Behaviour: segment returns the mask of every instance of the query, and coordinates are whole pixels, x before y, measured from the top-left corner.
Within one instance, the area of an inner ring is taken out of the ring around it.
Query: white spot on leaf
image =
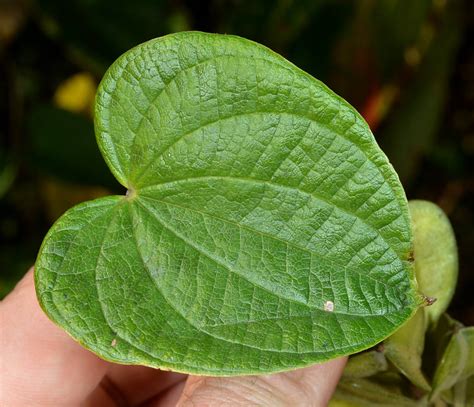
[[[114,338],[111,343],[111,346],[114,347],[116,346],[117,342],[118,341]]]
[[[324,310],[329,312],[333,312],[334,310],[334,303],[331,301],[326,301],[324,304]]]

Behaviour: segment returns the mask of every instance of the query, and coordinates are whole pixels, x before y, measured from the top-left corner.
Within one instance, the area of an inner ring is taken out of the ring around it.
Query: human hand
[[[33,272],[31,269],[13,291],[0,304],[0,360],[1,364],[0,403],[1,407],[44,406],[97,406],[101,407],[118,406],[239,406],[326,406],[345,365],[346,358],[342,358],[295,371],[271,375],[227,378],[203,377],[173,373],[145,367],[120,365],[104,361],[82,347],[48,319],[40,308],[36,299],[33,280]]]

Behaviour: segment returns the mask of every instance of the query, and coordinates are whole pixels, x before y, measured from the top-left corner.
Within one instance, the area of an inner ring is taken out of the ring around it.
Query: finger
[[[99,385],[86,399],[86,400],[79,405],[82,407],[121,407],[126,405],[119,400],[112,398],[110,392],[101,386]]]
[[[181,396],[186,383],[184,380],[175,384],[159,395],[151,399],[142,405],[141,407],[165,407],[176,406],[178,401]]]
[[[156,369],[138,366],[110,365],[104,378],[101,384],[90,398],[95,401],[96,393],[101,394],[105,388],[108,393],[112,395],[115,400],[120,400],[122,405],[132,406],[136,406],[164,392],[177,383],[185,380],[187,376],[182,374],[167,372]],[[94,405],[100,405],[99,403]]]
[[[346,358],[340,358],[326,363],[290,372],[264,376],[251,376],[231,378],[189,377],[177,405],[181,407],[199,405],[211,406],[216,405],[230,405],[293,406],[326,406],[336,386],[346,362]]]
[[[33,273],[31,269],[14,290],[0,303],[0,316],[1,336],[0,340],[1,378],[0,405],[17,407],[28,406],[79,405],[98,384],[105,374],[108,364],[83,348],[47,318],[40,308],[36,298],[33,280]]]

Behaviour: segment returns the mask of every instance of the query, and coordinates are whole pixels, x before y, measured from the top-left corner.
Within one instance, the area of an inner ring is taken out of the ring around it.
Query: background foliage
[[[241,35],[267,45],[327,84],[362,112],[401,177],[409,198],[427,199],[438,203],[449,216],[457,236],[460,253],[460,279],[450,313],[467,325],[474,325],[474,306],[471,293],[474,289],[474,227],[474,50],[468,42],[474,33],[474,4],[467,0],[421,0],[410,2],[399,0],[253,0],[214,0],[206,2],[187,0],[136,0],[132,2],[118,0],[3,0],[0,5],[0,297],[5,295],[33,262],[43,237],[53,221],[66,209],[81,201],[111,193],[125,193],[108,171],[96,147],[91,114],[91,107],[96,87],[107,67],[122,53],[138,43],[167,33],[192,29]]]

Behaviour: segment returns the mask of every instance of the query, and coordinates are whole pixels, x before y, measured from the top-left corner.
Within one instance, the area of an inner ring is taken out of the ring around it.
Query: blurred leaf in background
[[[99,185],[112,187],[117,186],[117,182],[108,169],[98,149],[95,138],[92,120],[88,117],[49,105],[37,105],[29,114],[26,125],[29,142],[30,163],[39,170],[63,180],[88,185]]]
[[[102,73],[120,55],[129,49],[142,42],[175,31],[190,29],[185,8],[178,2],[159,0],[118,1],[114,0],[71,0],[66,2],[62,0],[38,0],[38,12],[41,16],[40,21],[45,31],[50,37],[63,43],[71,53],[73,58],[84,61]]]
[[[390,158],[403,182],[407,183],[412,179],[420,160],[432,147],[435,141],[436,133],[440,126],[453,66],[454,59],[460,42],[461,26],[459,22],[458,10],[453,8],[438,16],[435,30],[434,23],[421,25],[420,40],[421,45],[408,48],[405,55],[408,65],[414,65],[416,72],[411,80],[400,90],[401,96],[387,121],[383,125],[377,135],[381,142],[381,146]],[[427,49],[423,50],[428,42]],[[425,55],[420,59],[425,51]]]
[[[93,114],[93,104],[97,87],[93,76],[87,72],[81,72],[76,74],[75,74],[65,80],[59,85],[54,94],[54,104],[60,108],[76,113]]]

